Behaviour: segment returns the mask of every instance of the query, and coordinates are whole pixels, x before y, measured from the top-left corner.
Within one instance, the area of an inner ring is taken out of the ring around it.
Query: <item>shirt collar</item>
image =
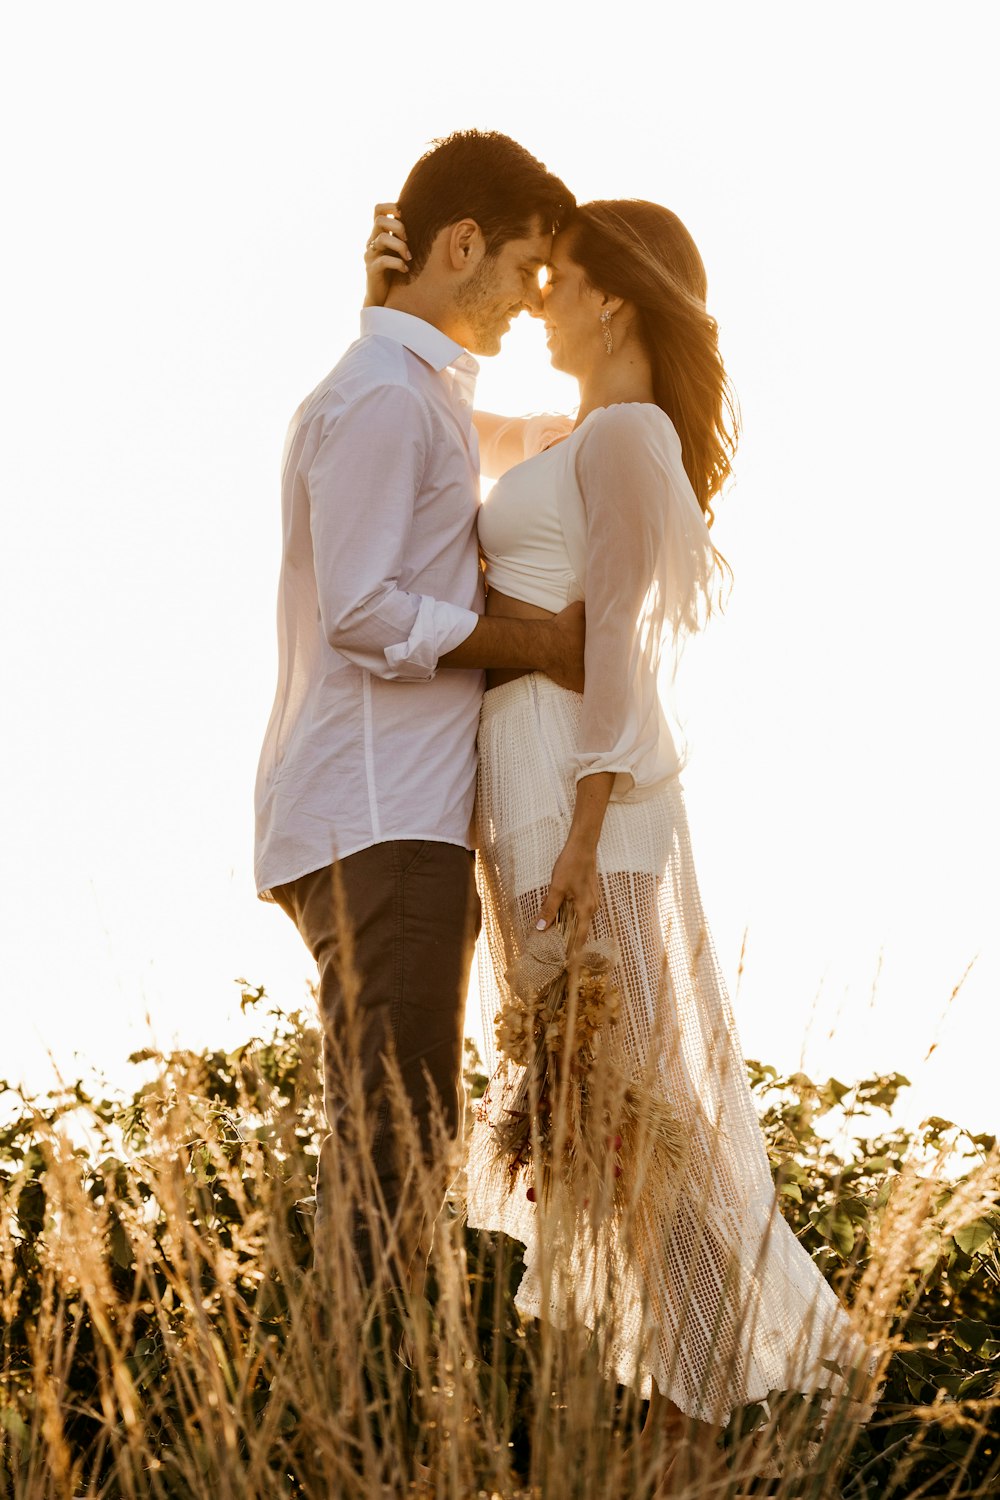
[[[461,346],[427,321],[400,310],[381,307],[369,307],[361,311],[361,334],[388,337],[402,344],[438,372],[452,366],[474,376],[479,372],[478,362]]]

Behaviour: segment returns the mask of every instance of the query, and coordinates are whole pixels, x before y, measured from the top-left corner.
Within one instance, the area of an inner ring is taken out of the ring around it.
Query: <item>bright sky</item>
[[[66,1069],[94,1066],[121,1080],[125,1054],[154,1033],[195,1046],[229,1044],[246,1033],[233,980],[244,974],[288,1007],[303,1001],[310,960],[286,917],[254,901],[251,787],[274,684],[279,460],[288,416],[355,335],[371,204],[392,196],[430,139],[472,125],[511,133],[587,197],[643,195],[676,209],[699,242],[745,427],[736,486],[720,507],[715,536],[737,576],[729,612],[689,654],[683,691],[694,758],[685,777],[705,904],[729,981],[749,932],[737,1013],[746,1053],[823,1076],[895,1068],[915,1079],[910,1114],[941,1113],[977,1129],[996,1128],[998,837],[994,711],[998,305],[995,193],[997,11],[993,3],[619,4],[602,21],[560,0],[534,10],[176,2],[5,8],[0,39],[0,121],[7,146],[2,464],[6,491],[0,620],[3,640],[2,1075],[44,1084],[47,1048]],[[522,318],[480,379],[480,405],[503,412],[570,408],[574,387],[549,369],[539,328]]]

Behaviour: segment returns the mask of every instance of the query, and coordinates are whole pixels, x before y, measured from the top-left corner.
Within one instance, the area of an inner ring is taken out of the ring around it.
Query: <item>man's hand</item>
[[[583,692],[584,682],[585,609],[582,601],[575,601],[553,617],[546,632],[546,660],[537,664],[557,685],[576,692]]]

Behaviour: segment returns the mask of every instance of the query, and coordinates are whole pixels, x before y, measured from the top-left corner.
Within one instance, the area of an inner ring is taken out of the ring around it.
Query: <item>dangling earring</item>
[[[608,355],[614,354],[614,345],[611,324],[612,312],[606,308],[600,315],[600,321],[602,326],[605,348]]]

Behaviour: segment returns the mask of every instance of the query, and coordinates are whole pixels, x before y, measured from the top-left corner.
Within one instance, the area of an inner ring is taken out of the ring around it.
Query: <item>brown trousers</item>
[[[384,1079],[384,1058],[391,1054],[397,1065],[426,1160],[431,1158],[433,1117],[437,1110],[452,1137],[461,1129],[464,1095],[461,1079],[465,1002],[474,945],[481,921],[471,852],[457,846],[433,841],[399,840],[379,843],[273,890],[275,900],[295,923],[319,968],[319,1007],[324,1036],[324,1106],[330,1133],[322,1147],[317,1182],[316,1245],[320,1255],[334,1214],[352,1212],[354,1244],[363,1278],[372,1282],[374,1249],[361,1206],[342,1202],[345,1174],[336,1168],[336,1150],[353,1141],[345,1066],[360,1076],[374,1169],[384,1199],[388,1235],[400,1213],[405,1167]],[[349,1026],[351,973],[356,977],[355,1022]]]

